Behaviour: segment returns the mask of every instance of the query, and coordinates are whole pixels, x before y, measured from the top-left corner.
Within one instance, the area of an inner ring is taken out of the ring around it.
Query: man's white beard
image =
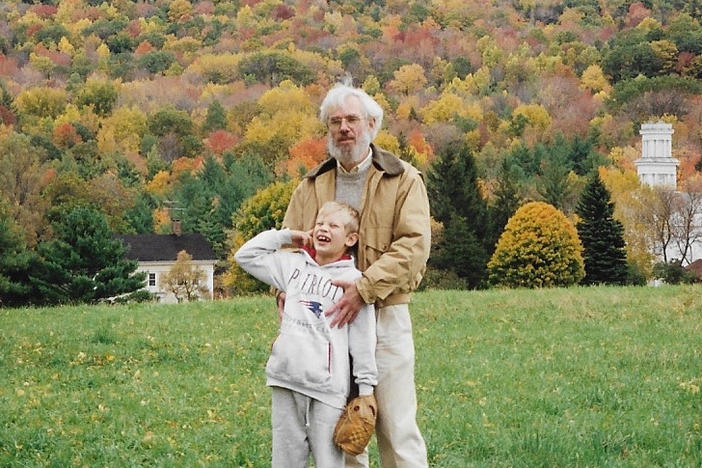
[[[371,140],[370,132],[364,131],[357,136],[355,144],[350,147],[343,147],[341,148],[336,145],[331,134],[327,137],[327,148],[329,155],[336,159],[340,163],[345,166],[353,165],[359,163],[367,153]]]

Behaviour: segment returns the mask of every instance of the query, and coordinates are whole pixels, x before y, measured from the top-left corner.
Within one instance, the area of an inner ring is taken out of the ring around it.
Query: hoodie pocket
[[[315,336],[303,336],[286,333],[281,333],[274,342],[271,356],[267,363],[266,370],[267,375],[276,379],[308,387],[313,386],[316,390],[325,391],[329,390],[331,383],[331,365],[332,359],[330,342]]]

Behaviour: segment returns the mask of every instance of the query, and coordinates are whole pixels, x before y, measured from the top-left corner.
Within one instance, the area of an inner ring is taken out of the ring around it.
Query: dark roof
[[[150,234],[120,235],[115,237],[121,240],[127,249],[125,256],[127,259],[143,261],[176,261],[178,252],[185,250],[192,256],[193,260],[216,260],[216,256],[210,244],[202,234],[196,233],[188,233],[178,236],[173,234],[167,235]]]

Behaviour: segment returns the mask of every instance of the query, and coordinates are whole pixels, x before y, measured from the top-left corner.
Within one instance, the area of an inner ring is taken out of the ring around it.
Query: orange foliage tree
[[[66,122],[58,125],[54,128],[53,137],[53,142],[58,146],[64,148],[69,148],[82,141],[81,136],[77,132],[75,128],[71,123]]]
[[[284,162],[285,168],[285,172],[292,177],[298,176],[301,171],[307,171],[323,161],[326,157],[326,138],[318,138],[304,140],[297,143],[289,149],[290,157]]]

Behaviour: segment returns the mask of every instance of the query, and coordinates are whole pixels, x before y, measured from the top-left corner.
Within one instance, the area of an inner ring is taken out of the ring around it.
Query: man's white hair
[[[383,115],[383,110],[379,104],[362,89],[352,87],[349,80],[342,83],[338,83],[331,89],[328,92],[320,106],[320,120],[327,124],[330,110],[343,106],[347,98],[351,96],[358,98],[365,112],[365,118],[374,120],[375,124],[371,133],[371,140],[376,137],[382,125]]]

